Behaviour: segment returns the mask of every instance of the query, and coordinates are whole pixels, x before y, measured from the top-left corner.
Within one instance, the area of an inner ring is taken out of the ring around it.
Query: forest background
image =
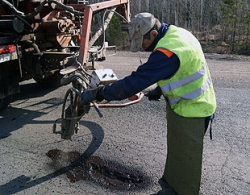
[[[143,12],[150,12],[161,21],[170,24],[185,28],[193,33],[199,40],[203,48],[204,52],[209,53],[250,55],[250,0],[131,0],[130,5],[131,15],[132,17],[138,13]],[[129,50],[129,42],[128,33],[121,30],[120,16],[115,13],[105,33],[105,40],[111,45],[116,45],[117,49],[124,50]],[[94,3],[101,2],[104,0],[90,0],[89,3]],[[93,22],[101,24],[102,26],[102,17]]]

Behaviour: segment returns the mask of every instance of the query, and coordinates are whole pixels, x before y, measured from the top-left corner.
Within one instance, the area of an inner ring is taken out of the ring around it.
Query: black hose
[[[33,31],[33,28],[31,26],[23,17],[25,17],[24,13],[17,10],[14,6],[14,5],[9,2],[5,0],[2,0],[2,3],[8,6],[11,12],[19,19],[23,22]]]

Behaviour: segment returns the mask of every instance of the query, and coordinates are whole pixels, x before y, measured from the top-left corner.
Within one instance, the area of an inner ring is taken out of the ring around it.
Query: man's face
[[[145,50],[150,46],[154,39],[150,38],[151,39],[144,38],[142,44],[142,49]]]
[[[142,45],[142,49],[145,50],[151,45],[158,34],[159,33],[155,30],[152,30],[150,33],[150,38],[149,39],[147,38],[143,38]]]

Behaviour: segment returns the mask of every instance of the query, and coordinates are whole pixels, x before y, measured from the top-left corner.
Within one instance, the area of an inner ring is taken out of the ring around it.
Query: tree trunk
[[[178,26],[179,25],[178,22],[178,10],[177,12],[178,8],[178,1],[175,1],[174,7],[174,11],[175,25]]]

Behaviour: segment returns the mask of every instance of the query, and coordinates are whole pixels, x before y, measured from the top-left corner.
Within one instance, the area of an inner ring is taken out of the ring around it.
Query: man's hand
[[[82,92],[81,97],[81,101],[83,105],[88,104],[94,100],[96,99],[96,95],[97,95],[98,88],[93,88],[95,89],[87,89],[83,91],[85,92]]]
[[[147,96],[149,100],[152,101],[152,100],[155,101],[159,101],[161,98],[162,93],[160,87],[157,87],[153,90],[152,90],[145,94],[146,98]]]

